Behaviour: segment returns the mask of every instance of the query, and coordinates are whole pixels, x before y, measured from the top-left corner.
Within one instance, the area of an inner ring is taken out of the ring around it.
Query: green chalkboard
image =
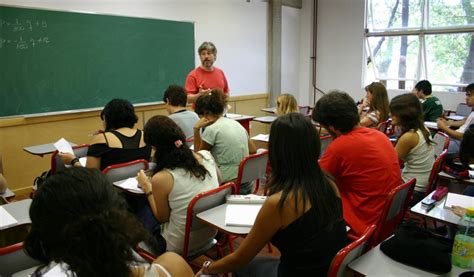
[[[135,103],[143,103],[161,101],[165,88],[171,84],[184,84],[187,73],[194,67],[194,23],[118,16],[21,8],[0,6],[0,116],[21,115],[101,107],[114,98],[123,98]]]

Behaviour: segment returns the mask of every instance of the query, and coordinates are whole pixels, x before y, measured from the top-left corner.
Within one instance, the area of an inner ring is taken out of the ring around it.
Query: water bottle
[[[467,209],[465,216],[459,221],[458,228],[455,238],[452,253],[452,264],[461,268],[468,269],[472,269],[474,266],[474,206]]]

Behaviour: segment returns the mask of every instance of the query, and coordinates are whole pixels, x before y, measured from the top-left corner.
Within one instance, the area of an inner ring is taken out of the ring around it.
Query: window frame
[[[365,0],[364,29],[364,67],[362,79],[366,82],[367,80],[367,74],[370,69],[368,66],[368,59],[373,56],[372,50],[369,42],[369,38],[378,37],[390,37],[413,36],[418,36],[419,43],[417,69],[415,71],[415,81],[411,78],[397,78],[390,76],[387,78],[380,78],[377,68],[377,64],[374,58],[371,59],[372,66],[374,71],[373,75],[375,79],[383,82],[390,81],[412,81],[415,83],[420,80],[428,79],[427,55],[425,37],[426,35],[441,34],[467,34],[472,33],[474,37],[474,24],[470,25],[465,25],[438,27],[428,27],[429,19],[429,0],[421,0],[421,5],[423,6],[421,23],[419,27],[404,27],[385,29],[369,30],[369,2],[374,0]],[[430,80],[434,86],[449,86],[461,88],[466,86],[469,84],[455,83],[437,82],[434,80]],[[399,90],[404,88],[395,88]]]

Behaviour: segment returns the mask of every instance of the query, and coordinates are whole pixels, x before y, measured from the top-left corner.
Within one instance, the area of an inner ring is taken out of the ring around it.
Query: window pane
[[[419,54],[419,40],[417,36],[398,36],[394,37],[369,37],[368,39],[370,48],[372,52],[372,57],[368,60],[374,63],[376,70],[376,78],[380,80],[395,79],[416,79],[417,75],[417,71]]]
[[[463,33],[459,34],[448,34],[426,35],[425,39],[426,43],[427,63],[427,76],[433,83],[452,84],[468,84],[474,82],[474,33]]]
[[[407,28],[421,28],[422,16],[422,0],[368,0],[367,21],[367,28],[371,31]]]
[[[429,8],[428,11],[428,27],[438,27],[457,26],[474,25],[474,1],[470,0],[430,0],[428,3]]]

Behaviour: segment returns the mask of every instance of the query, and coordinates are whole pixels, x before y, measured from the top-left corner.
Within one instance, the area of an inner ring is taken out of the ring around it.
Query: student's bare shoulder
[[[174,182],[173,175],[172,177],[171,173],[166,170],[162,170],[153,175],[152,179],[152,183],[162,185],[167,185],[171,184],[171,186]]]
[[[106,141],[105,136],[106,136],[108,132],[104,133],[100,133],[96,134],[93,135],[90,143],[91,145],[94,144],[106,143]]]
[[[399,139],[397,143],[400,143],[415,146],[417,143],[418,145],[419,137],[416,131],[411,130],[406,132],[399,138]]]

